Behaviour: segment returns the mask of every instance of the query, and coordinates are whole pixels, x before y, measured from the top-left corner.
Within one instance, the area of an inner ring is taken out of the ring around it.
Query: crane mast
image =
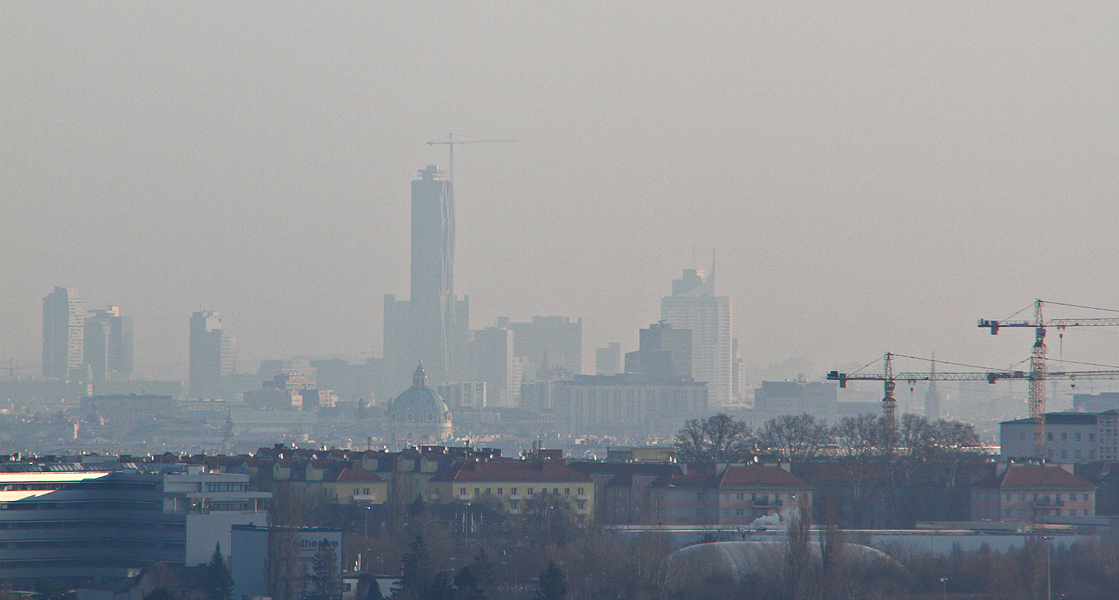
[[[1078,372],[1052,373],[1048,374],[1046,357],[1047,351],[1045,340],[1047,327],[1056,327],[1062,330],[1067,327],[1082,326],[1119,326],[1119,318],[1052,319],[1046,322],[1043,315],[1043,306],[1046,302],[1037,298],[1034,302],[1034,317],[1032,321],[1006,321],[983,319],[978,320],[978,327],[990,329],[991,335],[997,335],[1001,328],[1033,328],[1035,332],[1035,340],[1031,351],[1029,379],[1029,396],[1028,401],[1031,419],[1035,424],[1035,459],[1045,459],[1044,447],[1045,439],[1045,410],[1046,398],[1045,383],[1047,379],[1079,378],[1068,376]],[[1058,305],[1062,303],[1047,302]]]

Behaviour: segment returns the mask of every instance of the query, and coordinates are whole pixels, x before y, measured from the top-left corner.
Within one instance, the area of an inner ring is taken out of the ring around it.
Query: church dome
[[[406,390],[393,400],[387,408],[389,421],[403,424],[410,423],[449,423],[451,419],[450,409],[442,397],[433,390],[426,386],[426,375],[421,363],[414,374],[412,387]]]

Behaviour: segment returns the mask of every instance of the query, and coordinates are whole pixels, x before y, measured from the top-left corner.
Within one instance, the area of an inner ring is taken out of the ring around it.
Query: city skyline
[[[0,294],[0,358],[28,377],[40,361],[39,301],[55,284],[81,288],[90,307],[124,303],[136,322],[136,370],[152,378],[186,376],[189,315],[201,305],[221,309],[248,362],[278,356],[366,355],[381,348],[381,297],[408,288],[408,180],[418,167],[445,159],[444,149],[424,144],[447,136],[517,137],[519,143],[456,148],[456,293],[472,297],[474,324],[555,314],[583,318],[584,355],[613,341],[633,351],[639,329],[657,321],[663,281],[718,249],[721,292],[735,300],[734,331],[746,366],[760,367],[803,356],[819,371],[871,360],[888,350],[1002,368],[1027,357],[1031,341],[1018,335],[985,336],[974,321],[1012,313],[1037,298],[1119,309],[1119,283],[1104,267],[1119,258],[1109,232],[1115,216],[1119,81],[1113,71],[1119,9],[1043,3],[1030,12],[999,6],[834,6],[795,1],[778,6],[610,7],[505,9],[496,4],[443,8],[361,6],[210,7],[5,6],[1,38],[13,91],[3,99],[10,144],[0,161],[7,229],[0,242],[11,282]],[[1071,331],[1064,339],[1065,359],[1108,364],[1119,343],[1113,334]]]

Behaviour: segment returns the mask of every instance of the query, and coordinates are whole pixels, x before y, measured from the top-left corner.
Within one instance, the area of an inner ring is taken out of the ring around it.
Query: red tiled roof
[[[511,482],[532,481],[557,481],[592,482],[589,477],[567,466],[560,461],[538,461],[501,460],[497,461],[469,461],[455,464],[433,479],[441,481],[476,481],[480,482],[491,481]]]
[[[1000,476],[986,479],[977,485],[981,487],[995,487],[1003,489],[1095,489],[1093,485],[1084,479],[1056,466],[1028,465],[1012,465]]]
[[[374,482],[383,480],[381,477],[374,473],[359,467],[353,466],[342,469],[333,480],[338,482],[349,481],[357,481]]]
[[[781,468],[758,465],[745,465],[735,466],[728,466],[719,479],[718,486],[723,487],[740,487],[763,486],[770,487],[775,486],[805,488],[811,487],[806,482],[787,471]]]

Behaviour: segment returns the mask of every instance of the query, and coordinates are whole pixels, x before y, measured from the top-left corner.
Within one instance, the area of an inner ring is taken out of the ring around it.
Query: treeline
[[[965,520],[968,516],[968,492],[972,484],[990,474],[991,468],[981,450],[981,442],[972,425],[948,420],[933,421],[909,413],[894,421],[872,414],[844,418],[832,425],[809,414],[781,416],[770,420],[756,430],[743,422],[721,413],[705,419],[688,421],[675,438],[678,461],[703,464],[761,461],[789,462],[792,472],[814,486],[818,519],[824,506],[834,506],[843,527],[911,527],[920,520]]]

